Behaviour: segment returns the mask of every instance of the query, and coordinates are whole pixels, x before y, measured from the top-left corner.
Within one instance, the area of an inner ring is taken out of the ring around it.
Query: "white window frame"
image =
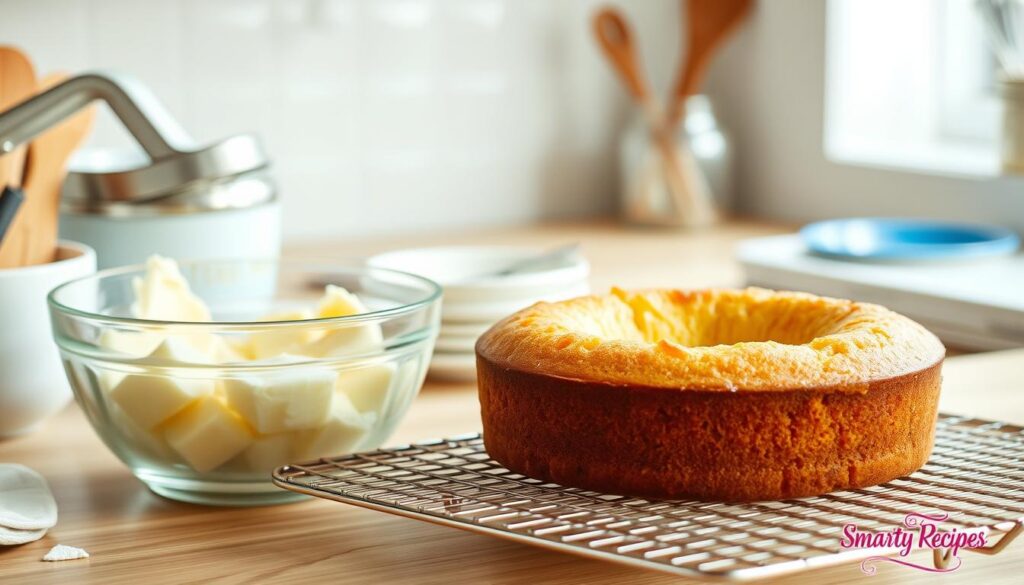
[[[940,103],[939,122],[940,138],[956,140],[973,140],[987,146],[996,146],[999,140],[999,120],[1001,113],[996,86],[997,61],[987,45],[982,24],[973,7],[974,0],[942,0],[935,3],[939,11],[940,41],[937,63],[940,88]]]
[[[1001,111],[995,88],[995,62],[985,43],[981,22],[974,10],[973,0],[828,0],[826,29],[825,154],[830,160],[841,163],[966,177],[991,177],[999,174],[999,127]],[[871,97],[868,88],[881,94]],[[887,107],[889,98],[897,108]],[[900,94],[887,96],[886,91]]]

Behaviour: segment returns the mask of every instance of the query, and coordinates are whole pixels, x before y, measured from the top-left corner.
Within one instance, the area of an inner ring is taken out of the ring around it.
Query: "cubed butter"
[[[195,471],[204,472],[217,468],[248,448],[254,441],[253,433],[239,415],[233,411],[218,398],[207,396],[196,401],[164,424],[162,428],[165,440]]]
[[[314,357],[339,357],[364,353],[378,348],[384,340],[379,324],[368,324],[339,328],[331,331],[296,352]],[[342,287],[327,284],[324,295],[318,303],[316,316],[320,318],[344,317],[369,312],[359,298]]]
[[[336,455],[350,452],[357,448],[371,429],[377,417],[374,413],[361,414],[344,394],[337,394],[333,402],[330,416],[326,423],[318,428],[296,432],[293,444],[295,459],[300,460],[311,459],[331,455]]]
[[[211,392],[214,387],[210,381],[172,379],[164,376],[139,374],[127,374],[108,394],[124,411],[130,417],[142,428],[151,429],[178,413],[196,399]]]
[[[97,346],[121,354],[136,358],[145,356],[152,352],[161,341],[159,336],[141,332],[108,329],[102,331],[97,340]],[[103,392],[109,392],[119,384],[124,378],[124,373],[99,366],[93,367],[99,386]]]
[[[214,391],[214,380],[194,379],[165,375],[135,374],[126,374],[109,393],[111,399],[118,404],[127,416],[143,429],[151,429],[178,413],[196,399]],[[156,365],[165,365],[206,363],[206,356],[196,351],[193,347],[179,339],[166,339],[149,356]]]
[[[208,322],[211,318],[210,311],[203,301],[193,293],[174,260],[155,255],[149,258],[146,263],[146,272],[143,277],[136,277],[132,282],[135,294],[135,302],[132,306],[133,313],[137,318],[155,320],[195,322]]]
[[[211,335],[209,345],[201,348],[195,344],[196,339],[194,335],[185,335],[165,338],[148,356],[147,362],[153,365],[162,366],[189,365],[202,365],[216,363],[216,359],[212,354],[213,346],[217,337]]]
[[[214,363],[237,363],[246,361],[249,359],[240,341],[228,337],[214,336],[217,340],[213,348]]]
[[[301,368],[294,371],[287,370],[263,374],[252,374],[223,381],[223,388],[229,404],[261,434],[270,434],[292,430],[309,429],[323,424],[330,414],[336,375],[332,370]],[[272,361],[284,363],[303,359],[293,356],[283,356]]]
[[[245,470],[260,473],[268,473],[274,469],[289,462],[291,458],[291,449],[293,438],[292,433],[278,433],[273,435],[257,436],[252,443],[241,455],[239,463],[240,467]]]
[[[190,334],[167,337],[154,333],[110,330],[106,330],[99,336],[98,343],[101,347],[138,359],[147,357],[152,358],[154,365],[191,364],[209,364],[227,361],[224,351],[225,342],[218,336],[210,334]],[[106,391],[110,391],[122,381],[125,375],[112,370],[100,369],[100,386]]]
[[[180,346],[187,345],[192,347],[191,363],[223,363],[231,361],[241,361],[245,359],[224,337],[208,333],[173,335],[174,343]],[[165,339],[165,335],[149,332],[122,331],[110,329],[102,332],[97,342],[100,347],[137,358],[151,355]]]
[[[174,461],[179,461],[180,457],[165,441],[161,432],[145,429],[139,426],[116,405],[112,405],[109,409],[112,425],[118,429],[127,441],[131,448],[152,459],[159,462]]]
[[[247,357],[240,352],[228,339],[220,335],[208,333],[194,333],[190,334],[177,335],[173,337],[179,344],[188,346],[192,349],[189,358],[189,363],[216,364],[246,361]]]
[[[195,362],[212,364],[246,360],[223,336],[209,333],[195,333],[175,336],[195,350],[195,356],[202,355],[202,362]]]
[[[99,336],[97,342],[100,347],[119,353],[135,357],[143,357],[153,352],[162,341],[162,337],[157,334],[146,332],[126,331],[111,329],[106,329]]]
[[[339,372],[336,384],[336,390],[349,398],[357,410],[362,413],[372,412],[381,413],[384,407],[395,370],[394,364],[381,364],[353,370]]]
[[[123,381],[125,374],[121,372],[100,366],[90,366],[90,370],[92,371],[96,378],[98,385],[102,392],[109,394],[115,388]]]
[[[322,335],[322,331],[305,327],[291,327],[285,328],[277,327],[268,330],[254,333],[248,338],[242,346],[242,350],[247,358],[255,360],[275,357],[282,354],[293,353],[298,348],[314,341]],[[298,310],[289,312],[267,315],[259,321],[294,321],[305,320],[314,318],[312,311],[304,310]]]
[[[333,330],[322,337],[298,350],[297,353],[313,357],[341,357],[366,353],[378,349],[383,342],[383,336],[379,324],[373,324],[351,326]]]
[[[324,295],[318,303],[316,316],[320,318],[327,318],[348,316],[368,312],[366,308],[356,295],[352,294],[344,288],[339,286],[329,284],[326,286]]]

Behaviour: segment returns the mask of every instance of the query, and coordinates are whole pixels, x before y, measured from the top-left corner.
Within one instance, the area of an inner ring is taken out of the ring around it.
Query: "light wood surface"
[[[264,508],[212,508],[172,502],[152,494],[100,443],[75,405],[70,407],[33,434],[0,443],[0,460],[28,464],[48,478],[60,506],[60,522],[42,541],[0,550],[0,583],[281,583],[588,583],[685,583],[664,575],[546,551],[527,546],[321,500]],[[403,246],[472,243],[527,244],[547,247],[578,240],[593,264],[595,289],[611,286],[700,286],[741,284],[742,274],[732,259],[732,247],[739,238],[778,232],[778,228],[746,223],[736,223],[692,235],[618,229],[609,225],[557,226],[295,246],[288,251],[293,256],[340,259]],[[1024,423],[1024,351],[960,357],[947,361],[943,410]],[[901,583],[1013,583],[1024,573],[1024,542],[1016,542],[994,558],[965,553],[963,568],[951,575],[937,576],[895,566],[881,566],[874,577],[862,577],[856,565],[845,565],[770,582],[810,584],[862,582],[874,585]],[[428,383],[391,442],[396,443],[479,430],[479,416],[474,385]],[[83,547],[93,555],[87,560],[45,564],[39,558],[56,543]]]

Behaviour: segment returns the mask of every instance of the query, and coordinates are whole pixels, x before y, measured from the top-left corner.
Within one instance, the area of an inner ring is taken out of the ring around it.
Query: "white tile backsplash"
[[[612,211],[616,204],[616,139],[628,114],[626,99],[591,39],[590,18],[599,1],[588,0],[3,0],[0,40],[29,50],[40,72],[102,68],[131,73],[145,81],[198,140],[208,141],[243,132],[260,133],[272,155],[285,207],[285,235],[292,237],[340,236],[520,222],[541,218],[584,216]],[[646,57],[662,69],[675,63],[679,11],[674,0],[632,0],[621,3],[637,25],[644,48],[660,54]],[[128,140],[110,115],[102,115],[90,144],[116,147]],[[667,70],[651,74],[659,82],[669,77]]]

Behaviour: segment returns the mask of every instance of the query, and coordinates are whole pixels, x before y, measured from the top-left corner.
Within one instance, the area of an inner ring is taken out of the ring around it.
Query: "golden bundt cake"
[[[914,471],[925,463],[933,445],[944,348],[937,338],[912,320],[876,305],[796,293],[751,288],[743,290],[652,290],[583,297],[556,303],[539,303],[499,322],[477,341],[476,355],[485,444],[490,455],[507,468],[531,477],[603,492],[656,497],[744,501],[805,496],[881,483]]]

